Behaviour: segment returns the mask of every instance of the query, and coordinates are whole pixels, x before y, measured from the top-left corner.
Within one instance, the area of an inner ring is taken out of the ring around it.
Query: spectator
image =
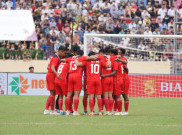
[[[6,47],[5,54],[5,59],[10,59],[10,54],[11,56],[10,51],[10,44],[8,42]]]
[[[161,32],[164,28],[167,29],[167,26],[164,22],[164,20],[160,25],[159,23],[159,28]]]
[[[5,43],[4,42],[0,48],[0,59],[6,60],[5,59],[5,51],[6,51],[5,47]]]
[[[30,67],[29,68],[29,73],[34,73],[34,67],[32,66]]]
[[[15,47],[12,43],[10,50],[10,59],[12,60],[16,60],[17,58],[17,54],[15,48]]]
[[[43,51],[40,44],[39,43],[36,55],[36,59],[38,60],[42,60],[43,58]]]
[[[22,46],[20,45],[18,45],[17,55],[17,59],[20,60],[24,59],[23,58],[23,53]]]
[[[32,59],[35,59],[36,53],[35,45],[32,43],[30,43],[30,54]]]

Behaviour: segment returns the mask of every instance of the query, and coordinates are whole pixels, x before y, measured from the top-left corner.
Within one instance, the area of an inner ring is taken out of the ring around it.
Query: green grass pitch
[[[49,115],[45,116],[43,113],[47,96],[0,96],[0,135],[182,135],[182,99],[170,98],[130,98],[129,116],[83,116],[85,115],[77,116],[53,116]],[[80,100],[79,111],[83,114],[82,100]]]

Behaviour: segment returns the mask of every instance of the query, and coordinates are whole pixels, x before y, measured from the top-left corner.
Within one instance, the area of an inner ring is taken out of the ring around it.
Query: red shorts
[[[102,92],[106,92],[113,91],[113,77],[105,77],[107,78],[102,78],[101,83],[102,81]]]
[[[129,87],[130,81],[128,77],[127,79],[125,79],[123,83],[124,83],[122,89],[122,94],[128,94],[129,92]]]
[[[116,95],[121,95],[121,93],[123,85],[123,79],[120,79],[115,82],[114,83],[114,87],[113,94]]]
[[[90,95],[92,94],[97,95],[101,95],[102,93],[101,80],[90,80],[92,81],[87,81],[87,94]]]
[[[56,76],[54,76],[56,75],[52,73],[48,73],[46,76],[47,88],[49,90],[55,90],[55,85],[54,81]]]
[[[61,80],[57,78],[55,80],[55,85],[56,95],[67,95],[67,91],[68,85],[67,80]]]
[[[72,74],[68,76],[68,91],[75,91],[73,90],[81,91],[82,87],[82,77],[77,75]]]

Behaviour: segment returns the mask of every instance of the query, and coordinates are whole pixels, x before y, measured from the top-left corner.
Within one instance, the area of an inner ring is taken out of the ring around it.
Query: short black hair
[[[95,55],[96,53],[92,51],[90,51],[88,55],[89,56]]]
[[[110,47],[106,47],[105,49],[105,53],[110,53]]]
[[[105,50],[104,49],[100,49],[99,52],[100,53],[105,53]]]
[[[111,51],[111,54],[118,55],[118,50],[114,49],[111,49],[110,53]]]
[[[66,50],[64,46],[60,46],[58,50],[59,51],[65,51]]]
[[[83,50],[78,50],[77,53],[77,55],[82,56],[83,56],[84,53]]]
[[[72,45],[72,51],[74,52],[76,52],[81,49],[80,48],[78,45],[74,45],[73,47]]]
[[[29,70],[30,70],[35,67],[31,66],[30,65]]]
[[[120,52],[121,51],[124,56],[126,52],[126,50],[124,48],[120,48]]]

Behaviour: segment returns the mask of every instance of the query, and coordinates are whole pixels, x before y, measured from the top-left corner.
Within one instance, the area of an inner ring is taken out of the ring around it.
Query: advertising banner
[[[182,97],[182,75],[130,75],[130,86],[129,95],[133,97]]]
[[[7,73],[0,73],[0,95],[6,95],[7,93]]]
[[[25,41],[37,41],[37,35],[35,29],[35,25],[33,19],[32,14],[30,10],[0,10],[0,40],[9,40],[18,41],[16,40]]]
[[[48,89],[47,91],[46,78],[46,74],[41,74],[25,73],[8,73],[8,95],[48,95],[49,93]]]

